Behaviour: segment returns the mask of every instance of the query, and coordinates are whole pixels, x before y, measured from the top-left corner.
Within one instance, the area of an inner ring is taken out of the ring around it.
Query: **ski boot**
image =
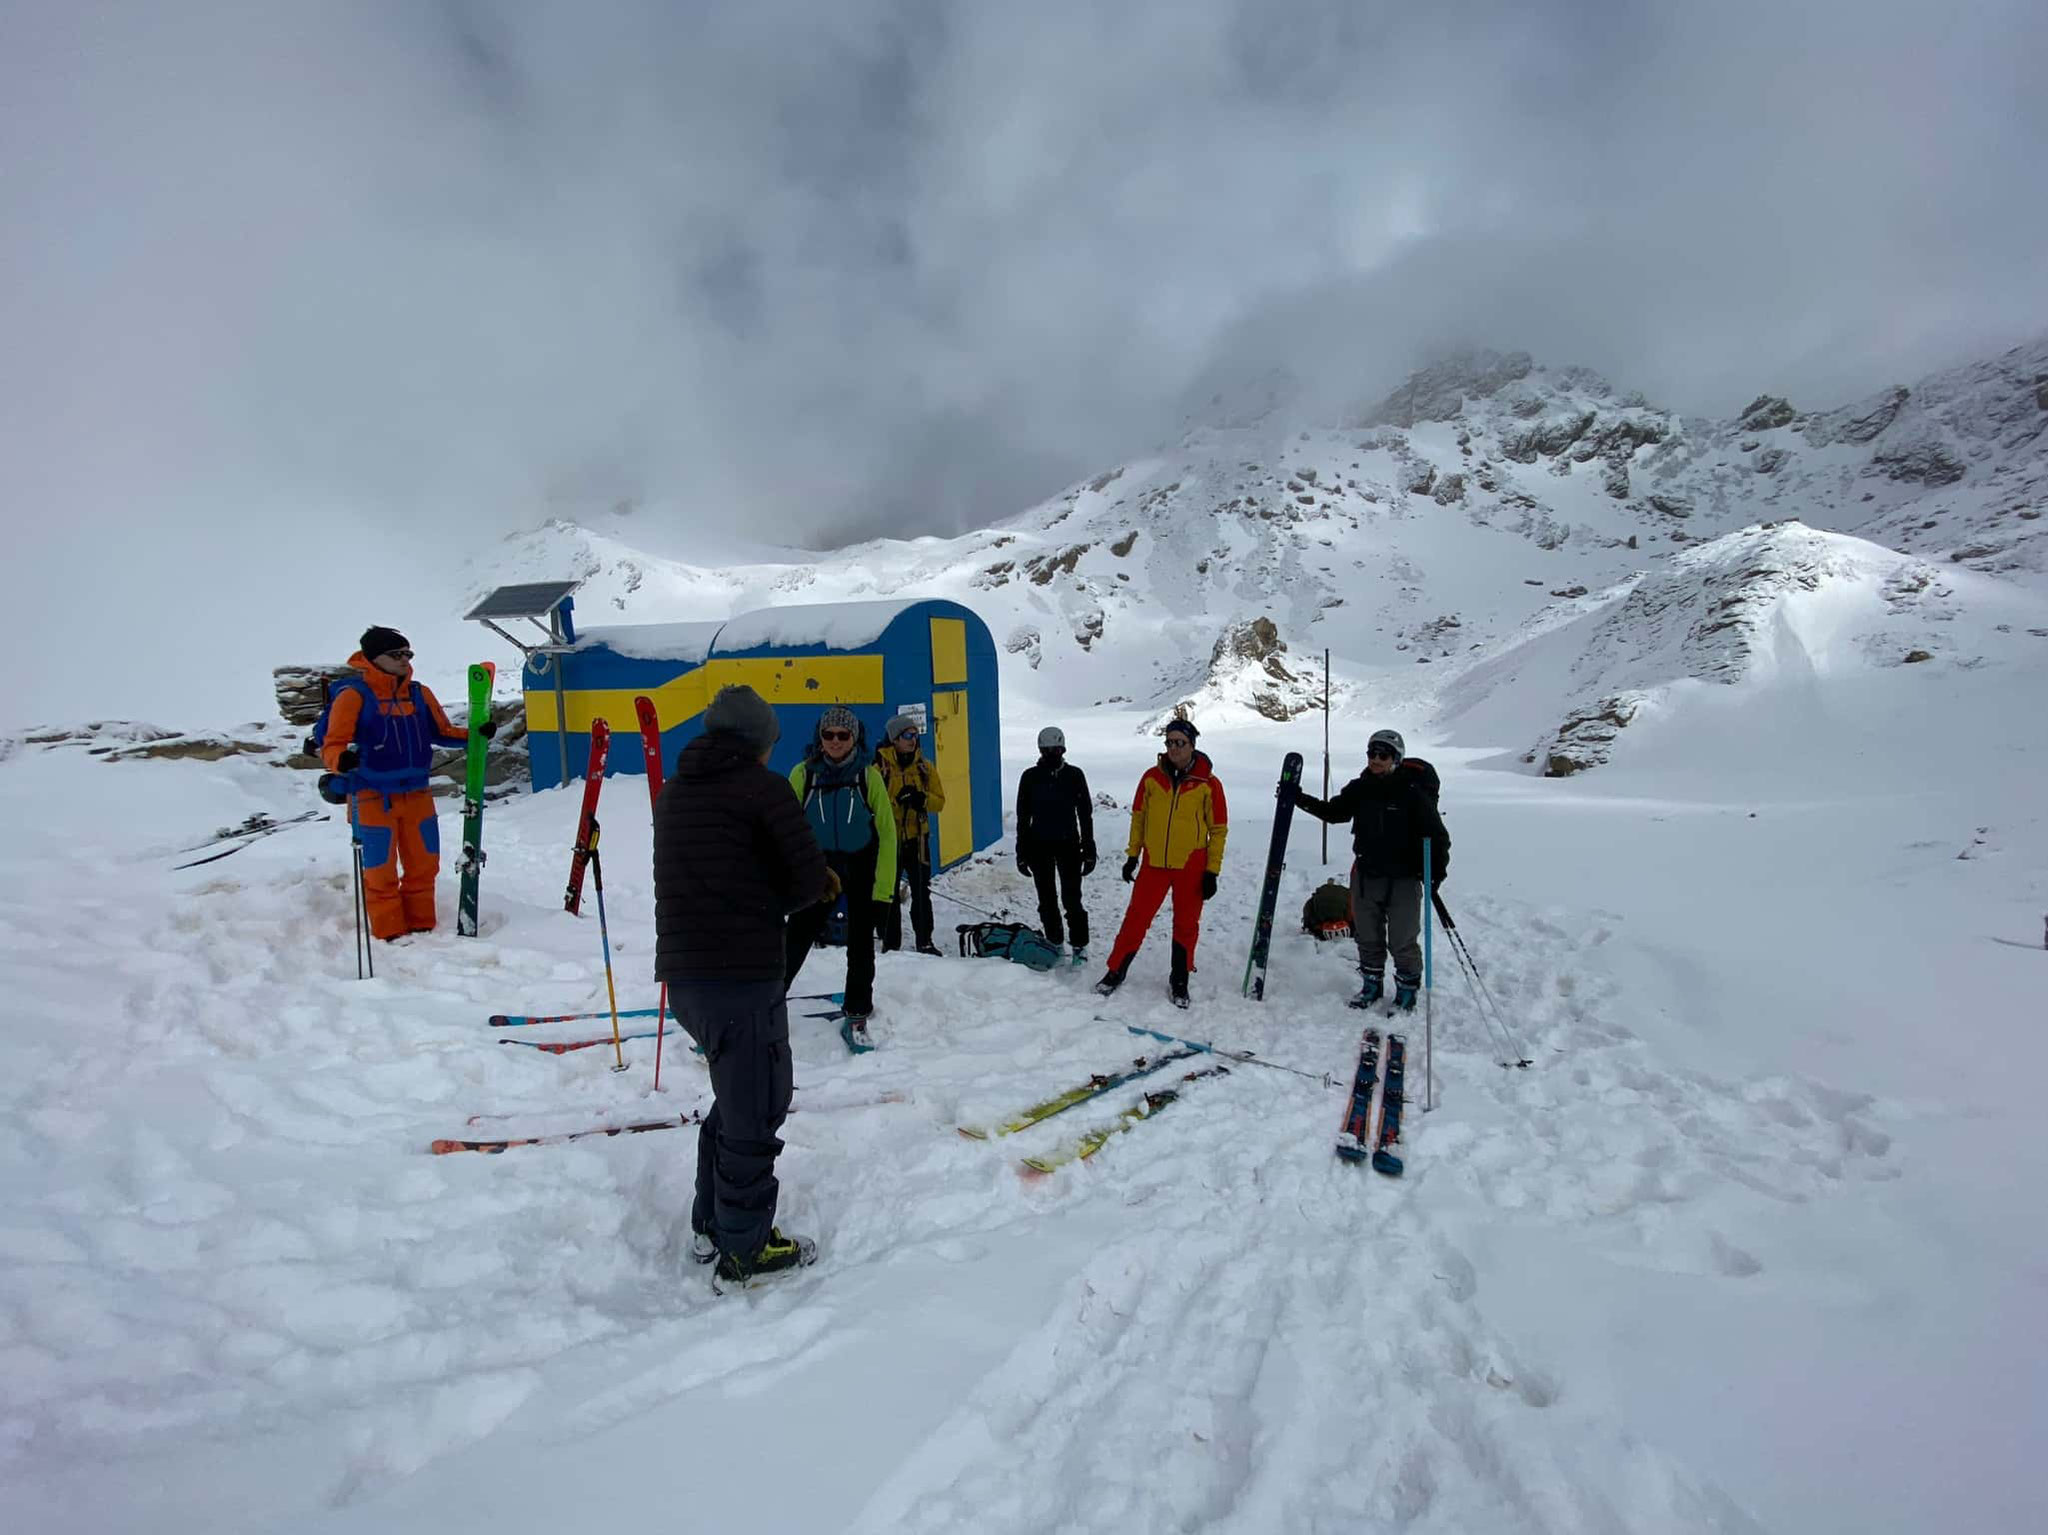
[[[1190,1004],[1188,985],[1189,964],[1185,950],[1176,943],[1172,949],[1169,979],[1169,998],[1176,1007],[1186,1009]]]
[[[943,957],[943,952],[928,936],[917,941],[915,945],[915,952],[919,954],[937,957]]]
[[[1071,950],[1070,967],[1079,969],[1087,963],[1087,953],[1086,946],[1082,944],[1075,944]]]
[[[1131,959],[1127,958],[1122,965],[1112,965],[1096,984],[1095,989],[1098,995],[1106,997],[1112,995],[1123,983]]]
[[[850,1053],[858,1055],[869,1052],[875,1047],[868,1029],[869,1012],[849,1010],[842,1014],[840,1022],[840,1034]]]
[[[1418,981],[1402,977],[1397,974],[1394,1001],[1395,1006],[1399,1011],[1412,1012],[1416,1006],[1418,995]]]
[[[732,1253],[720,1253],[713,1268],[713,1287],[721,1293],[730,1288],[745,1287],[761,1277],[813,1264],[817,1257],[816,1242],[808,1238],[784,1235],[778,1228],[772,1228],[768,1240],[750,1257],[742,1258]]]
[[[1350,1008],[1357,1009],[1369,1008],[1380,1000],[1384,991],[1383,972],[1371,971],[1361,971],[1362,983],[1361,990],[1346,1003]]]
[[[691,1258],[694,1263],[706,1264],[711,1262],[719,1255],[715,1240],[709,1232],[693,1231],[692,1236]]]

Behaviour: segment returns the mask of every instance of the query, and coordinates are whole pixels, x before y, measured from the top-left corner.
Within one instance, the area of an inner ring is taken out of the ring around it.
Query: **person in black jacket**
[[[1385,961],[1391,951],[1396,971],[1395,1004],[1404,1010],[1414,1009],[1424,961],[1419,940],[1422,920],[1423,840],[1429,838],[1432,889],[1446,878],[1450,854],[1450,837],[1437,807],[1435,771],[1419,760],[1404,769],[1405,743],[1399,733],[1387,728],[1369,738],[1367,770],[1327,801],[1297,790],[1295,805],[1326,823],[1352,822],[1355,854],[1351,880],[1352,924],[1364,984],[1349,1005],[1367,1008],[1383,994]]]
[[[1017,862],[1020,873],[1035,880],[1041,926],[1048,940],[1057,946],[1071,933],[1073,964],[1085,963],[1090,928],[1082,897],[1082,879],[1094,869],[1097,859],[1090,792],[1082,770],[1066,763],[1064,733],[1057,727],[1048,726],[1039,733],[1040,760],[1022,773],[1017,792]],[[1066,922],[1062,925],[1061,902],[1065,906]]]
[[[692,1220],[694,1258],[717,1264],[718,1278],[736,1282],[815,1261],[815,1242],[782,1234],[774,1222],[779,1186],[773,1171],[793,1087],[784,977],[784,920],[838,894],[822,853],[787,783],[764,765],[780,731],[772,709],[750,687],[723,687],[703,714],[704,733],[683,749],[655,807],[653,850],[657,941],[656,972],[679,1024],[704,1052],[715,1100],[700,1129]]]

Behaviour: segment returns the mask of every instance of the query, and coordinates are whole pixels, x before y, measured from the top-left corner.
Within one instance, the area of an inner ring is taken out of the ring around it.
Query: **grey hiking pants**
[[[669,1002],[680,1025],[704,1051],[715,1099],[700,1128],[692,1229],[711,1234],[720,1250],[749,1260],[769,1238],[780,1190],[773,1167],[782,1144],[777,1135],[788,1111],[794,1086],[784,985],[778,978],[749,981],[683,981],[669,985]]]
[[[1398,980],[1420,984],[1424,962],[1421,945],[1423,883],[1419,878],[1361,877],[1354,862],[1351,883],[1352,924],[1361,969],[1376,974],[1383,973],[1390,952]]]

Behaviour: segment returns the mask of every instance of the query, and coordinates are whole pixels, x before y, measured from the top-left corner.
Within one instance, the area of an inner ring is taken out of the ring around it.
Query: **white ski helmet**
[[[1062,730],[1055,726],[1048,726],[1040,731],[1037,740],[1037,745],[1041,751],[1054,750],[1064,752],[1066,744]]]

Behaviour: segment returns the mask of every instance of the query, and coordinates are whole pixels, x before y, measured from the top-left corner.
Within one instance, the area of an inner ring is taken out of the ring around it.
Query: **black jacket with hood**
[[[825,858],[787,781],[761,764],[742,736],[713,730],[684,747],[655,807],[653,850],[657,938],[656,977],[661,981],[781,979],[784,971],[784,922],[787,915],[823,900],[827,891]]]

